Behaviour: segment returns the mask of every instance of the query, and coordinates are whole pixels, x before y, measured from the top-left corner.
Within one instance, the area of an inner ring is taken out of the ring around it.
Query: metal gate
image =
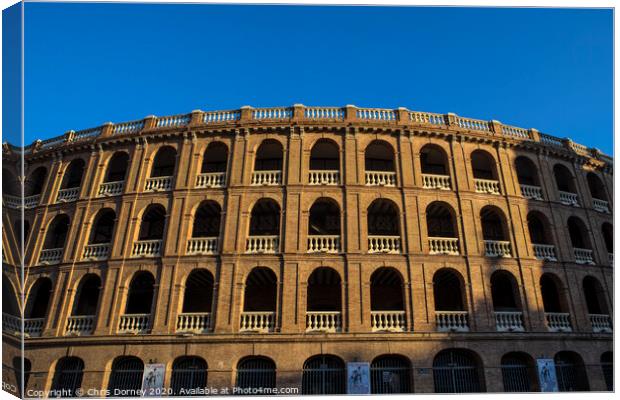
[[[405,393],[411,393],[411,368],[409,362],[400,357],[394,356],[381,356],[372,361],[370,368],[371,376],[371,393],[376,394]]]
[[[171,381],[171,387],[173,395],[178,396],[194,396],[201,395],[200,390],[190,391],[193,389],[202,389],[206,387],[207,377],[207,363],[202,358],[196,357],[183,357],[176,360],[173,365]]]
[[[275,364],[274,362],[266,358],[256,357],[250,357],[239,362],[237,370],[237,375],[236,386],[244,389],[251,388],[274,388],[276,379]]]
[[[613,373],[613,356],[612,352],[605,352],[601,357],[601,366],[604,378],[606,385],[606,389],[609,391],[613,391],[613,382],[614,378]]]
[[[475,362],[470,355],[462,351],[456,350],[448,350],[442,352],[436,356],[433,365],[433,374],[435,393],[453,393],[476,392],[481,392],[482,390],[479,377],[478,368]]]
[[[503,359],[501,367],[504,389],[505,392],[532,392],[531,381],[531,371],[526,362],[515,357],[511,357],[504,360]]]
[[[64,357],[58,361],[56,366],[51,389],[50,397],[73,397],[77,396],[76,392],[81,386],[83,375],[84,363],[80,358],[74,357]]]
[[[570,391],[584,391],[588,390],[584,367],[575,363],[570,360],[556,358],[555,365],[559,391],[565,392]]]
[[[110,397],[124,397],[135,396],[137,390],[141,389],[142,385],[142,378],[144,370],[144,364],[138,357],[118,357],[113,364],[108,389],[110,392]],[[126,391],[125,394],[121,392]]]
[[[302,394],[344,394],[346,391],[345,368],[344,362],[335,356],[322,355],[310,358],[304,363],[302,377]]]

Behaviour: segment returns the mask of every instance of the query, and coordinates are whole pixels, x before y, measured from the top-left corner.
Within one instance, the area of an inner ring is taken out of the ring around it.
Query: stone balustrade
[[[556,251],[554,245],[539,244],[533,244],[533,248],[535,257],[540,260],[557,261]]]
[[[51,249],[42,249],[39,258],[39,264],[45,265],[56,264],[60,263],[62,259],[64,248],[53,248]]]
[[[423,188],[428,189],[451,190],[451,180],[449,175],[422,174]]]
[[[191,119],[191,114],[185,114],[183,115],[178,115],[163,117],[158,117],[156,121],[155,128],[169,127],[175,127],[184,126],[188,125]]]
[[[495,316],[496,328],[498,332],[524,332],[525,330],[523,320],[523,313],[519,311],[494,311]]]
[[[24,207],[27,209],[33,208],[39,205],[41,197],[41,196],[42,195],[38,194],[37,195],[27,196],[24,197]]]
[[[248,236],[246,244],[246,253],[257,253],[255,254],[265,253],[274,254],[279,252],[279,236],[275,235],[261,235],[259,236]]]
[[[276,313],[269,311],[247,312],[245,311],[241,313],[240,328],[240,332],[251,332],[264,333],[273,332],[275,325],[275,317]]]
[[[533,200],[544,200],[542,192],[542,188],[538,186],[536,186],[521,184],[520,187],[522,196],[525,198]]]
[[[196,188],[221,188],[226,186],[226,172],[212,172],[210,173],[202,173],[197,175],[196,182]]]
[[[274,186],[281,185],[282,181],[282,171],[254,171],[252,174],[251,185],[258,186]]]
[[[178,314],[177,318],[176,333],[192,333],[199,334],[209,332],[211,329],[211,313],[207,312],[202,312],[198,313],[184,313]]]
[[[356,117],[359,119],[366,120],[389,121],[394,121],[397,119],[397,115],[395,111],[387,109],[363,108],[358,108],[356,112]]]
[[[309,170],[309,185],[340,185],[340,172],[337,170]]]
[[[482,193],[499,195],[501,194],[500,189],[499,181],[495,180],[491,180],[485,179],[474,178],[475,188],[476,193]]]
[[[593,198],[593,209],[596,211],[604,213],[610,213],[609,204],[607,201],[599,199]]]
[[[65,332],[66,335],[89,335],[93,333],[96,319],[96,315],[86,315],[82,316],[72,316],[68,317],[67,324]]]
[[[459,238],[433,237],[429,237],[429,254],[438,255],[460,255],[459,246]]]
[[[436,327],[439,332],[469,332],[468,311],[435,311],[436,323]]]
[[[3,312],[2,315],[2,327],[4,332],[7,333],[21,335],[21,321],[20,317],[16,316]]]
[[[199,238],[190,238],[188,241],[186,254],[190,255],[194,255],[198,254],[207,255],[218,254],[218,237],[201,237]]]
[[[22,205],[22,201],[20,197],[7,194],[3,194],[3,201],[5,206],[10,208],[17,209],[21,207]]]
[[[252,118],[256,120],[286,120],[290,119],[293,115],[292,109],[287,107],[273,107],[269,108],[260,108],[252,109]]]
[[[159,177],[155,177],[147,178],[145,185],[145,191],[150,191],[154,192],[161,191],[168,191],[172,190],[173,185],[172,184],[173,180],[173,176],[163,176]]]
[[[485,255],[489,257],[512,257],[511,248],[511,243],[508,241],[484,240],[485,248]]]
[[[58,192],[57,198],[56,202],[70,202],[78,200],[80,188],[78,187],[77,187],[75,188],[60,189]]]
[[[579,206],[578,200],[578,196],[577,194],[563,191],[559,191],[560,202],[563,204],[576,207]]]
[[[406,330],[406,318],[405,311],[371,311],[371,326],[373,332],[383,331],[396,332],[402,332]]]
[[[368,235],[368,253],[382,253],[399,254],[401,251],[401,240],[400,236]]]
[[[588,315],[592,328],[593,332],[598,333],[612,333],[613,329],[612,328],[611,318],[610,315],[604,314],[590,314]]]
[[[340,235],[308,235],[308,253],[340,253]]]
[[[462,117],[452,114],[448,114],[454,118],[454,124],[459,127],[464,129],[481,131],[490,132],[491,130],[490,125],[488,121]]]
[[[24,335],[31,337],[40,337],[43,331],[44,323],[46,318],[24,318]]]
[[[118,331],[118,333],[124,333],[139,334],[148,333],[150,326],[150,314],[124,314],[120,316]]]
[[[203,122],[207,124],[216,123],[222,123],[234,121],[238,121],[240,118],[240,111],[236,110],[232,111],[219,111],[205,112],[203,116]]]
[[[88,260],[104,260],[108,258],[110,253],[111,247],[111,243],[103,243],[99,244],[90,244],[84,247],[83,259]]]
[[[342,328],[341,311],[306,311],[306,332],[326,332],[331,333],[340,332]]]
[[[139,132],[144,129],[144,120],[138,120],[136,121],[132,121],[118,124],[114,124],[112,132],[113,135],[120,135],[131,134]]]
[[[396,172],[390,171],[365,171],[365,182],[367,186],[387,186],[392,187],[396,186]]]
[[[98,194],[100,196],[114,196],[122,194],[124,187],[124,181],[116,181],[114,182],[107,182],[100,184]]]
[[[304,112],[304,117],[311,120],[316,119],[324,119],[343,120],[345,116],[345,112],[343,108],[337,107],[305,107]]]
[[[550,332],[571,332],[572,328],[569,313],[554,313],[546,312],[545,315],[546,319],[547,327]]]
[[[410,111],[408,113],[410,121],[417,124],[444,125],[446,125],[446,116],[443,114],[424,112]]]
[[[156,257],[161,255],[163,240],[139,240],[134,242],[132,252],[132,257]]]
[[[587,264],[594,265],[593,250],[580,248],[573,248],[574,255],[575,259],[576,264]]]

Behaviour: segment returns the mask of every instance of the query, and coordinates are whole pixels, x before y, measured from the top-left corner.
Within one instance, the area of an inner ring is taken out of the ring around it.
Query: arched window
[[[606,332],[611,333],[611,322],[609,318],[609,309],[605,297],[605,293],[603,288],[598,280],[591,276],[586,276],[583,281],[583,290],[588,314],[594,332]]]
[[[394,156],[394,152],[392,146],[386,142],[381,140],[374,140],[365,148],[365,171],[388,171],[393,172],[395,171]]]
[[[163,206],[156,204],[150,204],[144,212],[142,218],[139,235],[139,240],[162,240],[164,236],[164,232],[166,216],[166,211]]]
[[[173,364],[172,368],[171,385],[172,392],[174,396],[200,396],[205,394],[202,391],[206,388],[208,367],[206,361],[200,357],[194,356],[184,356],[176,359]]]
[[[389,267],[381,267],[374,271],[370,279],[371,311],[404,311],[404,305],[403,282],[400,273],[393,268]]]
[[[22,231],[23,233],[23,242],[25,247],[28,241],[30,230],[30,224],[28,220],[16,220],[13,227],[13,231],[18,245],[21,243],[22,237]]]
[[[589,391],[589,386],[585,370],[585,366],[582,359],[577,353],[569,351],[561,351],[556,354],[554,358],[559,391],[563,392],[574,391]]]
[[[281,171],[283,163],[283,151],[281,143],[279,141],[272,139],[267,139],[262,142],[257,151],[255,160],[254,171]]]
[[[48,227],[43,249],[62,249],[64,248],[70,224],[69,217],[65,214],[58,214],[52,221]]]
[[[376,394],[412,393],[411,376],[411,365],[408,359],[399,355],[383,355],[375,358],[370,365],[371,381],[371,393]]]
[[[114,211],[108,208],[109,209],[103,209],[99,211],[94,221],[93,228],[91,234],[90,240],[90,244],[98,244],[111,243],[113,234],[116,216]]]
[[[608,224],[607,222],[602,224],[602,230],[605,246],[605,247],[610,255],[610,260],[613,264],[613,227],[609,222]]]
[[[327,139],[319,139],[313,146],[311,150],[310,160],[310,164],[309,166],[310,170],[329,171],[338,171],[340,168],[339,153],[339,149],[337,144],[331,140]]]
[[[373,201],[367,209],[368,249],[369,253],[387,252],[388,253],[400,253],[400,225],[399,221],[400,215],[399,210],[395,203],[387,199],[380,198]]]
[[[204,153],[201,168],[201,173],[226,173],[227,168],[228,148],[224,143],[217,141],[209,143]]]
[[[126,152],[120,151],[113,154],[108,163],[106,174],[104,179],[104,183],[115,182],[121,182],[125,180],[126,174],[128,170],[129,162],[129,156]]]
[[[519,293],[518,284],[515,278],[510,272],[503,270],[498,270],[491,275],[491,289],[494,313],[495,313],[496,327],[498,331],[524,331],[524,327],[522,318],[520,297]]]
[[[82,279],[78,288],[75,302],[72,314],[74,316],[93,316],[97,314],[97,309],[101,284],[99,276],[92,274],[87,274]]]
[[[569,316],[567,315],[568,307],[564,298],[561,294],[560,289],[562,287],[561,283],[557,277],[549,273],[546,273],[541,276],[540,281],[541,294],[543,303],[543,307],[546,317],[548,329],[553,332],[562,331],[571,331],[572,329]]]
[[[247,394],[262,394],[251,389],[255,389],[274,388],[276,384],[276,365],[272,360],[265,357],[257,356],[252,356],[241,359],[237,365],[237,371],[236,386],[247,391]]]
[[[28,297],[26,305],[25,316],[26,319],[42,319],[46,317],[48,311],[52,290],[52,281],[48,278],[38,278],[31,288]]]
[[[309,212],[308,235],[308,252],[325,252],[336,253],[340,251],[340,237],[341,233],[340,222],[340,209],[337,203],[329,198],[319,198],[313,204]]]
[[[18,298],[13,288],[13,286],[8,279],[4,273],[2,276],[2,310],[3,314],[7,314],[12,316],[19,317],[21,313],[20,312]],[[18,328],[17,330],[22,330]]]
[[[302,376],[302,394],[316,395],[329,394],[342,394],[346,393],[346,386],[345,367],[344,363],[340,358],[330,355],[318,355],[312,357],[304,362]]]
[[[427,144],[420,149],[421,174],[440,175],[449,175],[448,160],[445,151],[439,146],[431,144]]]
[[[61,189],[67,189],[80,187],[81,185],[85,163],[83,160],[78,158],[71,161],[67,168],[63,177],[63,180],[61,185]]]
[[[78,397],[78,393],[75,392],[81,388],[83,374],[84,364],[83,360],[77,357],[63,357],[57,362],[52,383],[50,397],[61,397],[65,398],[72,397]]]
[[[613,351],[607,351],[601,355],[600,361],[603,374],[606,385],[607,391],[613,391],[614,386],[613,365]]]
[[[571,205],[578,206],[578,200],[577,191],[574,178],[572,174],[566,166],[560,164],[556,164],[553,169],[555,179],[557,188],[559,192],[560,198],[560,202],[567,205]]]
[[[539,260],[557,261],[557,256],[550,234],[551,226],[547,218],[541,213],[537,211],[532,211],[527,215],[528,229],[535,256]]]
[[[142,388],[142,380],[144,369],[144,364],[139,358],[132,356],[120,356],[115,359],[113,363],[108,386],[108,390],[110,393],[110,397],[139,397],[140,395],[138,391]],[[124,393],[123,395],[115,394],[117,393]]]
[[[153,162],[153,165],[150,176],[153,178],[158,177],[169,177],[174,175],[175,168],[176,164],[177,152],[173,147],[167,146],[162,146],[157,152]]]
[[[492,257],[511,257],[511,248],[509,239],[508,228],[503,212],[495,206],[486,206],[480,210],[480,215],[483,237],[485,245],[485,255]]]
[[[135,274],[130,284],[128,292],[126,308],[125,309],[125,314],[150,314],[152,310],[152,304],[153,300],[155,279],[151,273],[144,271]]]
[[[599,177],[593,172],[589,172],[587,175],[587,181],[590,192],[593,199],[602,201],[607,202],[607,197],[605,187],[603,183]],[[596,203],[594,206],[596,207]]]
[[[307,331],[322,331],[335,332],[340,331],[341,327],[342,293],[340,275],[334,269],[327,267],[319,267],[313,271],[308,280],[307,293],[307,310],[306,314],[307,324]]]
[[[277,305],[277,277],[271,269],[264,267],[256,267],[251,271],[246,280],[243,307],[243,312],[241,316],[241,331],[250,331],[267,332],[272,331],[275,325],[275,313]]]
[[[575,258],[575,262],[579,264],[594,264],[593,253],[589,237],[588,229],[581,219],[573,216],[568,219],[567,224],[568,231]]]
[[[32,172],[26,180],[24,186],[24,190],[25,196],[33,196],[42,194],[46,179],[47,175],[47,169],[44,167],[38,167]]]
[[[444,202],[438,201],[434,201],[427,206],[426,211],[426,219],[428,238],[429,242],[430,254],[444,254],[459,255],[459,247],[457,229],[454,216],[454,211],[451,206]]]
[[[213,275],[207,269],[193,269],[186,281],[183,304],[182,313],[210,313],[212,309],[214,281]]]
[[[205,238],[207,237],[218,238],[220,234],[221,208],[217,202],[213,201],[203,201],[196,211],[193,224],[192,237],[197,238]]]
[[[537,168],[533,161],[529,158],[524,156],[520,156],[515,159],[515,167],[519,184],[522,185],[540,187],[540,183],[538,175]]]
[[[442,351],[435,356],[433,363],[433,374],[435,393],[453,393],[480,392],[484,391],[481,371],[482,367],[481,363],[476,355],[468,350],[456,349],[448,349]]]
[[[278,203],[271,199],[263,198],[258,201],[254,206],[251,213],[250,230],[250,236],[271,235],[279,235],[280,223],[280,207]]]
[[[450,268],[442,268],[435,273],[433,277],[433,291],[435,306],[436,327],[438,331],[460,331],[464,332],[469,331],[469,325],[462,276],[456,271]]]
[[[3,168],[2,171],[2,191],[4,195],[21,196],[21,192],[20,183],[16,176],[8,170]]]
[[[532,392],[538,389],[537,384],[537,380],[536,369],[532,357],[525,353],[519,352],[512,352],[504,355],[501,360],[501,369],[504,388],[504,392]]]
[[[474,179],[493,180],[497,181],[498,179],[495,160],[492,155],[487,152],[483,150],[476,150],[471,153],[471,161]]]

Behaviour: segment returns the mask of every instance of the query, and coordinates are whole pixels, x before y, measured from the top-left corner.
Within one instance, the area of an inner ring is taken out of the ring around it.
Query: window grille
[[[481,392],[482,388],[480,382],[478,370],[476,363],[470,356],[459,351],[450,350],[440,353],[435,359],[433,365],[433,374],[435,390],[436,393],[453,393],[476,392]]]
[[[207,377],[207,363],[202,359],[198,357],[185,357],[176,360],[173,365],[171,381],[171,387],[173,395],[178,396],[188,396],[201,395],[200,390],[191,392],[192,389],[202,389],[206,387]]]
[[[505,392],[531,392],[532,390],[530,377],[532,372],[524,360],[522,360],[515,357],[510,357],[503,361],[501,367],[504,389]]]
[[[114,361],[108,387],[111,397],[115,397],[119,396],[114,391],[127,391],[125,396],[130,396],[131,392],[134,392],[142,388],[142,379],[144,367],[143,362],[139,359],[135,357],[120,357]]]
[[[237,371],[237,387],[245,389],[250,388],[274,388],[276,377],[275,364],[270,360],[263,358],[257,358],[253,357],[241,361],[238,366]]]
[[[50,397],[76,397],[77,395],[76,390],[80,388],[81,386],[83,375],[84,363],[80,358],[74,357],[66,357],[59,360],[56,366],[52,384]]]
[[[388,356],[375,359],[372,363],[370,368],[371,376],[371,393],[376,394],[407,393],[411,393],[411,369],[408,362],[399,357],[393,357]]]
[[[345,370],[344,363],[338,358],[331,356],[317,356],[305,361],[302,376],[302,394],[344,394],[346,391]]]

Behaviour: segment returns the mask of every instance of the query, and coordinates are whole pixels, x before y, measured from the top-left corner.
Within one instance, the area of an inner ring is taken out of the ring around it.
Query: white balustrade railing
[[[45,319],[46,318],[25,318],[24,321],[24,334],[31,337],[38,337],[42,335]]]
[[[396,172],[390,171],[365,171],[365,182],[367,186],[396,186]]]
[[[163,176],[161,177],[155,177],[147,178],[145,186],[145,191],[168,191],[172,189],[172,184],[173,176]]]
[[[178,115],[162,117],[158,117],[156,123],[156,127],[160,128],[161,127],[175,127],[184,126],[188,125],[191,119],[191,114],[185,114],[183,115]]]
[[[271,186],[276,185],[280,185],[281,183],[282,174],[281,171],[254,171],[252,174],[251,184],[256,186],[265,185]]]
[[[593,250],[580,248],[573,248],[574,253],[575,261],[578,264],[589,264],[594,265],[593,252]]]
[[[451,184],[450,175],[422,174],[423,188],[428,189],[432,189],[451,190]]]
[[[64,143],[65,143],[66,139],[65,135],[55,137],[51,138],[40,141],[40,145],[42,149],[45,149],[55,147]]]
[[[417,123],[425,124],[440,125],[445,125],[445,118],[443,114],[411,111],[409,113],[409,117],[410,121]]]
[[[542,187],[529,185],[522,184],[520,185],[522,196],[528,199],[539,200],[543,200],[542,189]]]
[[[324,252],[325,253],[336,253],[340,252],[340,235],[308,235],[308,253]]]
[[[523,321],[523,313],[519,311],[494,311],[495,316],[496,328],[498,332],[521,332],[525,331]]]
[[[144,123],[143,119],[138,121],[133,121],[117,124],[114,125],[113,130],[113,135],[117,135],[135,133],[141,131],[144,127]]]
[[[540,141],[545,144],[557,147],[563,147],[563,145],[562,140],[556,137],[549,135],[541,133],[540,134]]]
[[[275,107],[273,108],[260,108],[252,110],[252,118],[257,120],[266,119],[288,119],[292,117],[293,113],[291,108],[281,107]]]
[[[83,259],[100,260],[107,259],[109,256],[111,245],[110,243],[103,243],[99,244],[90,244],[84,247]]]
[[[459,255],[459,238],[435,237],[429,237],[429,254],[440,254],[455,255]]]
[[[336,185],[340,184],[340,174],[338,170],[309,170],[309,185]]]
[[[405,331],[406,325],[405,311],[371,311],[371,323],[372,331],[380,331],[401,332]]]
[[[187,255],[204,254],[217,254],[218,250],[218,237],[198,237],[196,238],[189,238],[187,246]]]
[[[78,199],[79,195],[80,188],[78,187],[74,188],[60,189],[58,192],[57,198],[56,202],[69,202],[74,201]]]
[[[258,332],[263,333],[272,332],[275,326],[275,312],[245,312],[245,311],[241,313],[240,328],[240,332]]]
[[[343,120],[345,116],[345,112],[343,108],[335,107],[306,107],[304,110],[304,118],[309,119],[330,119]]]
[[[2,312],[2,327],[4,332],[14,334],[21,334],[21,318],[7,313]]]
[[[120,333],[132,333],[134,334],[147,333],[149,329],[150,321],[150,314],[124,314],[120,316],[118,331]]]
[[[612,326],[611,319],[610,315],[604,314],[588,314],[589,318],[592,328],[593,332],[598,333],[612,333]]]
[[[96,315],[85,315],[83,316],[70,316],[67,321],[67,324],[65,334],[68,335],[87,335],[91,334],[94,330]]]
[[[273,254],[279,252],[279,236],[275,235],[261,235],[259,236],[248,236],[246,244],[246,253],[264,253]]]
[[[73,132],[72,139],[73,142],[76,142],[91,139],[97,137],[101,134],[102,128],[103,127],[95,127],[97,128],[92,128]]]
[[[469,332],[468,311],[435,311],[436,321],[436,326],[438,331],[443,332]]]
[[[494,194],[498,195],[501,194],[500,189],[499,181],[495,180],[491,180],[485,179],[474,178],[475,188],[476,193],[483,193]]]
[[[529,140],[531,139],[530,135],[527,129],[506,125],[502,125],[502,132],[506,135]]]
[[[163,240],[139,240],[134,242],[132,252],[132,257],[138,257],[159,256],[161,255]]]
[[[388,253],[397,254],[401,252],[401,240],[400,236],[369,235],[368,238],[368,253]]]
[[[341,311],[324,311],[316,312],[306,311],[306,332],[328,332],[332,333],[341,331],[342,326],[341,315]]]
[[[205,112],[203,118],[203,122],[208,124],[211,123],[221,123],[231,121],[235,121],[240,119],[240,111],[214,111],[212,112]]]
[[[22,202],[20,197],[7,194],[3,194],[3,199],[4,205],[10,208],[17,209],[21,207],[22,206]]]
[[[487,132],[491,131],[490,126],[488,121],[474,119],[457,116],[455,114],[454,119],[455,125],[461,128],[465,129],[483,131],[487,131]]]
[[[64,248],[53,248],[51,249],[42,249],[40,255],[39,260],[39,264],[56,264],[61,262],[63,254]]]
[[[551,332],[571,332],[572,328],[570,320],[570,313],[552,313],[546,312],[545,314],[548,330]]]
[[[42,195],[38,194],[36,195],[28,196],[24,197],[24,207],[28,209],[33,208],[39,205],[41,197],[41,196]]]
[[[211,327],[211,313],[180,313],[177,317],[176,333],[204,333],[210,331]]]
[[[216,188],[225,187],[226,183],[226,172],[212,172],[210,173],[202,173],[197,175],[196,184],[196,188]]]
[[[538,244],[533,244],[533,248],[535,257],[540,260],[557,261],[557,258],[554,245]]]
[[[383,109],[379,109],[361,108],[356,110],[356,117],[359,119],[373,120],[388,121],[393,121],[397,119],[397,113],[393,110]]]
[[[484,240],[485,248],[485,255],[491,257],[512,257],[511,250],[511,245],[509,241]]]
[[[118,181],[114,182],[107,182],[100,184],[99,189],[98,195],[103,196],[113,196],[122,194],[124,186],[124,181]]]
[[[560,202],[563,204],[571,206],[577,206],[579,205],[578,200],[578,195],[574,193],[559,191]]]
[[[599,199],[593,198],[593,209],[596,211],[604,213],[610,213],[609,204],[607,201]]]

